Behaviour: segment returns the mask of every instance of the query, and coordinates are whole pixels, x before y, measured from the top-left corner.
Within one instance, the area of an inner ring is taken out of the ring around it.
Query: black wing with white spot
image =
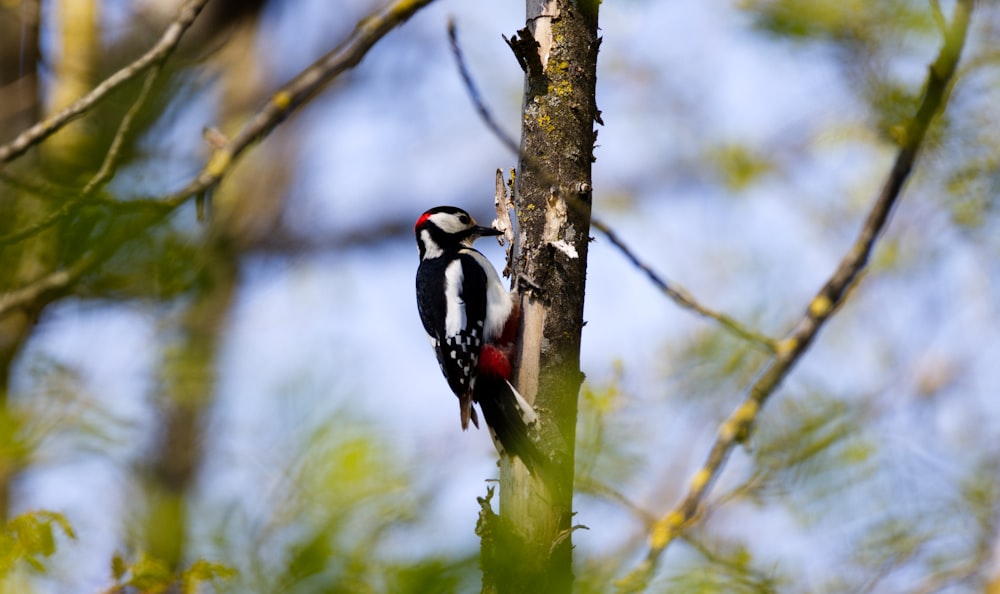
[[[445,332],[438,340],[438,357],[452,391],[458,394],[471,393],[474,388],[483,341],[486,312],[486,276],[471,256],[463,254],[449,264],[445,272],[446,317],[444,326]]]
[[[473,257],[466,254],[459,254],[454,259],[437,258],[424,261],[418,270],[417,279],[418,306],[425,330],[430,339],[443,373],[451,389],[460,398],[463,429],[470,419],[479,426],[471,403],[483,341],[486,312],[487,277]]]

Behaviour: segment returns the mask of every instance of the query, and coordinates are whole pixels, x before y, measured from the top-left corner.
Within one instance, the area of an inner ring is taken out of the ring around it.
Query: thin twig
[[[434,0],[398,0],[388,6],[361,20],[348,38],[273,94],[270,100],[250,118],[239,133],[226,145],[215,150],[205,166],[184,188],[172,194],[153,200],[143,200],[143,207],[151,211],[117,239],[106,242],[83,256],[67,269],[53,272],[23,287],[0,295],[0,319],[15,309],[33,305],[51,295],[65,291],[85,274],[114,255],[118,248],[139,233],[156,224],[174,210],[192,197],[207,191],[216,185],[227,175],[243,152],[257,141],[265,137],[286,118],[315,96],[323,87],[340,74],[359,63],[373,45],[395,27],[405,22],[414,14]]]
[[[687,535],[682,539],[706,561],[710,564],[726,569],[729,577],[745,587],[747,591],[774,591],[769,588],[765,589],[760,587],[775,583],[775,579],[758,569],[746,565],[740,560],[738,553],[736,560],[717,553],[711,546],[696,538]]]
[[[935,23],[943,38],[946,39],[948,34],[948,26],[946,18],[942,10],[939,0],[929,0],[932,14]]]
[[[505,132],[493,116],[491,111],[484,102],[476,84],[467,65],[457,37],[457,26],[453,18],[449,18],[447,29],[451,49],[461,76],[472,101],[478,113],[484,122],[494,135],[498,139],[510,150],[516,154],[520,154],[520,148],[514,137]]]
[[[114,239],[104,239],[98,247],[87,253],[67,268],[55,271],[20,288],[0,294],[0,319],[15,309],[26,307],[49,301],[64,292],[97,265],[108,259],[130,236],[120,235]]]
[[[648,528],[652,527],[658,517],[631,500],[623,493],[612,486],[587,476],[576,478],[575,490],[579,493],[587,493],[617,503],[628,510]]]
[[[163,69],[163,61],[160,61],[146,76],[137,98],[123,117],[101,165],[98,171],[84,187],[81,191],[81,196],[85,198],[91,195],[98,189],[104,186],[113,176],[118,165],[121,153],[126,137],[130,131],[132,123],[142,108]]]
[[[256,112],[235,137],[227,144],[216,149],[206,165],[198,175],[186,188],[161,200],[162,205],[170,209],[175,208],[191,197],[211,189],[231,168],[238,157],[255,142],[265,137],[280,123],[319,92],[325,85],[342,73],[358,64],[375,42],[433,0],[398,0],[386,8],[360,21],[348,39],[308,67],[274,93],[266,104]]]
[[[716,321],[733,334],[773,354],[777,352],[779,342],[771,338],[749,329],[733,318],[723,313],[711,309],[699,303],[684,287],[667,281],[659,275],[637,257],[635,253],[622,241],[616,233],[600,220],[592,219],[592,226],[604,233],[611,243],[618,248],[633,265],[644,273],[657,288],[680,306]]]
[[[632,264],[645,273],[652,282],[667,296],[680,306],[716,321],[725,329],[770,353],[776,353],[777,341],[747,328],[732,317],[703,306],[683,287],[669,282],[655,272],[636,255],[607,224],[595,217],[591,217],[591,226],[604,233],[612,244],[621,251]],[[477,112],[490,130],[507,148],[519,156],[522,161],[527,163],[543,177],[544,181],[557,190],[570,206],[577,207],[577,199],[575,193],[562,188],[556,179],[542,168],[531,155],[524,154],[513,137],[506,133],[497,122],[482,97],[467,65],[457,38],[457,32],[454,20],[448,22],[448,34],[451,48],[460,74]]]
[[[805,314],[791,334],[782,342],[776,355],[751,387],[743,402],[722,424],[707,460],[693,478],[686,495],[679,505],[659,520],[653,528],[647,558],[618,584],[622,592],[637,592],[645,589],[664,550],[676,539],[695,517],[712,484],[719,475],[731,451],[747,438],[763,405],[806,350],[820,329],[841,306],[857,276],[862,272],[913,167],[926,133],[935,115],[943,110],[952,84],[958,60],[965,42],[974,0],[958,0],[953,20],[939,54],[929,69],[920,106],[910,122],[893,166],[854,243],[842,259],[837,269],[810,303]]]
[[[0,168],[0,182],[26,193],[40,197],[46,198],[71,199],[78,193],[76,188],[54,184],[48,181],[43,181],[38,179],[25,177],[12,173],[11,169]]]
[[[10,143],[0,146],[0,164],[9,162],[23,154],[30,148],[46,139],[68,123],[84,114],[113,90],[135,77],[151,66],[166,59],[177,46],[185,32],[190,26],[209,0],[188,0],[180,9],[176,17],[168,26],[161,37],[153,47],[139,58],[110,76],[84,96],[47,119],[37,123],[21,133]]]
[[[135,101],[123,117],[101,165],[98,171],[77,195],[66,201],[58,208],[50,212],[42,219],[24,228],[0,237],[0,246],[17,242],[29,237],[51,226],[70,214],[75,208],[92,197],[94,193],[102,187],[111,179],[117,166],[125,139],[130,130],[132,122],[141,109],[162,70],[163,62],[159,62],[147,74],[140,92]]]

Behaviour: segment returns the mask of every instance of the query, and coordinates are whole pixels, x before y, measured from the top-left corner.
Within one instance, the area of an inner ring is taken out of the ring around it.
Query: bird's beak
[[[471,229],[473,235],[477,237],[492,236],[498,236],[503,234],[505,232],[489,227],[477,226]]]

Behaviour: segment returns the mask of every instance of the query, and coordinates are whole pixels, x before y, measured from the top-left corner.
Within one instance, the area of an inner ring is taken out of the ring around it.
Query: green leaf
[[[236,570],[229,566],[201,559],[194,562],[182,575],[182,590],[183,594],[196,594],[198,587],[201,583],[208,582],[216,583],[221,580],[228,579],[236,576]]]
[[[9,520],[0,532],[0,578],[4,577],[22,562],[35,572],[44,573],[47,569],[41,559],[54,555],[58,546],[52,524],[55,524],[68,538],[75,538],[75,534],[70,524],[63,515],[48,511],[36,511],[23,514]]]
[[[124,558],[119,553],[115,553],[112,558],[111,565],[112,574],[116,582],[120,582],[127,572],[129,568]]]
[[[167,590],[174,580],[173,574],[164,562],[144,553],[131,567],[131,577],[126,584],[132,586],[147,594],[158,594]]]
[[[709,150],[708,156],[708,162],[712,164],[722,184],[731,191],[744,191],[763,176],[775,170],[776,165],[762,153],[753,150],[749,147],[741,144],[732,143],[714,147]]]

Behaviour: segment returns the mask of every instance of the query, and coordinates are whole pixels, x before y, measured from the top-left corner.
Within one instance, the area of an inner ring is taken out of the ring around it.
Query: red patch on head
[[[416,222],[414,228],[416,232],[433,214],[429,212],[426,212],[420,216]]]
[[[501,378],[505,380],[509,380],[512,372],[511,365],[506,355],[500,350],[492,345],[488,344],[483,346],[480,354],[479,367],[479,373],[482,375]]]

